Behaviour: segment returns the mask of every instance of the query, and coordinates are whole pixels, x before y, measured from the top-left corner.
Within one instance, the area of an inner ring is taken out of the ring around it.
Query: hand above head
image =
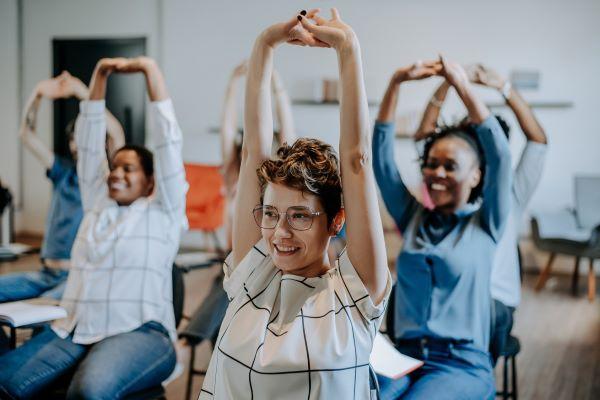
[[[457,90],[463,89],[469,85],[469,79],[467,74],[464,68],[460,64],[446,59],[444,56],[440,55],[440,60],[442,67],[440,74],[445,77],[449,84],[453,86]]]
[[[149,57],[145,56],[134,57],[136,58],[123,59],[117,64],[114,72],[121,73],[139,73],[137,72],[147,73],[149,69],[153,68],[157,66],[155,60]]]
[[[127,62],[127,59],[122,57],[118,57],[116,58],[104,58],[99,60],[95,68],[94,73],[101,76],[106,77],[112,73],[117,71],[123,64]]]
[[[424,61],[426,62],[419,61],[409,66],[403,67],[397,70],[394,74],[392,79],[398,84],[405,81],[418,80],[422,80],[441,73],[442,69],[442,64],[440,60],[434,61]]]
[[[341,20],[339,13],[336,8],[331,8],[332,19],[328,20],[318,15],[318,10],[314,13],[309,13],[305,16],[301,15],[297,17],[300,22],[302,27],[315,39],[314,44],[305,42],[308,46],[323,47],[330,47],[334,48],[338,51],[340,51],[358,44],[358,41],[352,28]]]
[[[63,71],[61,75],[56,78],[59,82],[60,87],[64,98],[72,97],[76,97],[79,99],[83,99],[87,98],[88,94],[88,89],[86,85],[78,78],[73,76],[67,71]]]
[[[248,66],[248,62],[249,61],[245,60],[240,63],[240,64],[236,66],[232,72],[232,77],[240,77],[246,74],[247,72]]]
[[[475,64],[469,66],[466,68],[467,74],[471,82],[482,85],[499,90],[502,90],[507,81],[499,74],[495,70],[488,68],[481,64]]]
[[[62,91],[60,83],[57,78],[50,78],[52,79],[47,79],[40,82],[36,85],[36,92],[39,96],[44,97],[50,99],[56,99],[62,97]]]
[[[274,24],[264,30],[261,34],[258,40],[267,46],[274,47],[284,42],[304,46],[316,45],[316,42],[313,36],[303,29],[298,19],[298,15],[306,15],[307,17],[311,17],[317,13],[320,9],[313,9],[309,11],[302,10],[300,14],[295,15],[290,19],[284,22]]]
[[[124,58],[102,58],[97,63],[93,72],[89,87],[89,100],[103,100],[105,97],[106,87],[106,83],[109,75],[114,72],[128,60]]]

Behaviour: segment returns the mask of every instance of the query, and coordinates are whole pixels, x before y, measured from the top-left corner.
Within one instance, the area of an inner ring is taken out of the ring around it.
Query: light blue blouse
[[[394,327],[397,339],[411,339],[424,337],[452,339],[470,343],[485,352],[488,348],[491,322],[490,275],[496,247],[510,211],[511,163],[508,142],[495,118],[491,116],[476,128],[478,139],[483,149],[486,167],[481,206],[469,204],[448,217],[426,209],[412,196],[403,183],[394,159],[394,123],[375,123],[373,142],[373,165],[376,179],[386,206],[396,223],[404,239],[403,246],[397,260],[397,274]]]

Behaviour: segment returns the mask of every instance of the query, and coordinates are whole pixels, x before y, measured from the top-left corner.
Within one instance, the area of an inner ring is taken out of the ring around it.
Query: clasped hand
[[[286,22],[278,23],[269,27],[263,32],[262,37],[263,42],[272,47],[284,42],[295,45],[315,47],[330,47],[339,51],[356,43],[356,36],[350,26],[344,23],[341,19],[338,10],[332,7],[331,12],[331,19],[327,20],[319,15],[320,9],[313,9],[308,12],[302,11]]]

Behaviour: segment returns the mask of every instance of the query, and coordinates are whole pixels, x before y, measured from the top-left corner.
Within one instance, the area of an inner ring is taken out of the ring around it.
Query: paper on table
[[[408,374],[423,365],[422,361],[413,358],[400,353],[381,333],[377,333],[374,341],[373,348],[370,357],[370,362],[376,373],[394,379],[398,379]]]
[[[17,327],[36,323],[52,321],[58,319],[65,318],[67,314],[66,310],[60,306],[42,305],[31,304],[22,301],[12,302],[0,304],[0,321],[8,321],[12,326]]]

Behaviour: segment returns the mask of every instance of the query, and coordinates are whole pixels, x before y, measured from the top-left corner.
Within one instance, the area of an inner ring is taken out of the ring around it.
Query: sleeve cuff
[[[82,100],[80,103],[80,110],[81,114],[90,115],[100,114],[104,114],[105,110],[105,100]]]
[[[541,143],[528,140],[525,147],[524,151],[530,152],[535,154],[544,155],[547,151],[548,145],[545,143]]]
[[[494,130],[492,129],[502,129],[499,124],[496,118],[493,114],[490,114],[482,123],[477,126],[478,130],[479,128]]]
[[[171,121],[175,121],[176,119],[173,104],[171,98],[169,98],[164,100],[151,102],[150,105],[153,110],[160,115],[165,118]]]
[[[393,122],[384,122],[376,121],[375,124],[374,130],[384,131],[385,133],[394,132],[395,127],[395,123]]]

